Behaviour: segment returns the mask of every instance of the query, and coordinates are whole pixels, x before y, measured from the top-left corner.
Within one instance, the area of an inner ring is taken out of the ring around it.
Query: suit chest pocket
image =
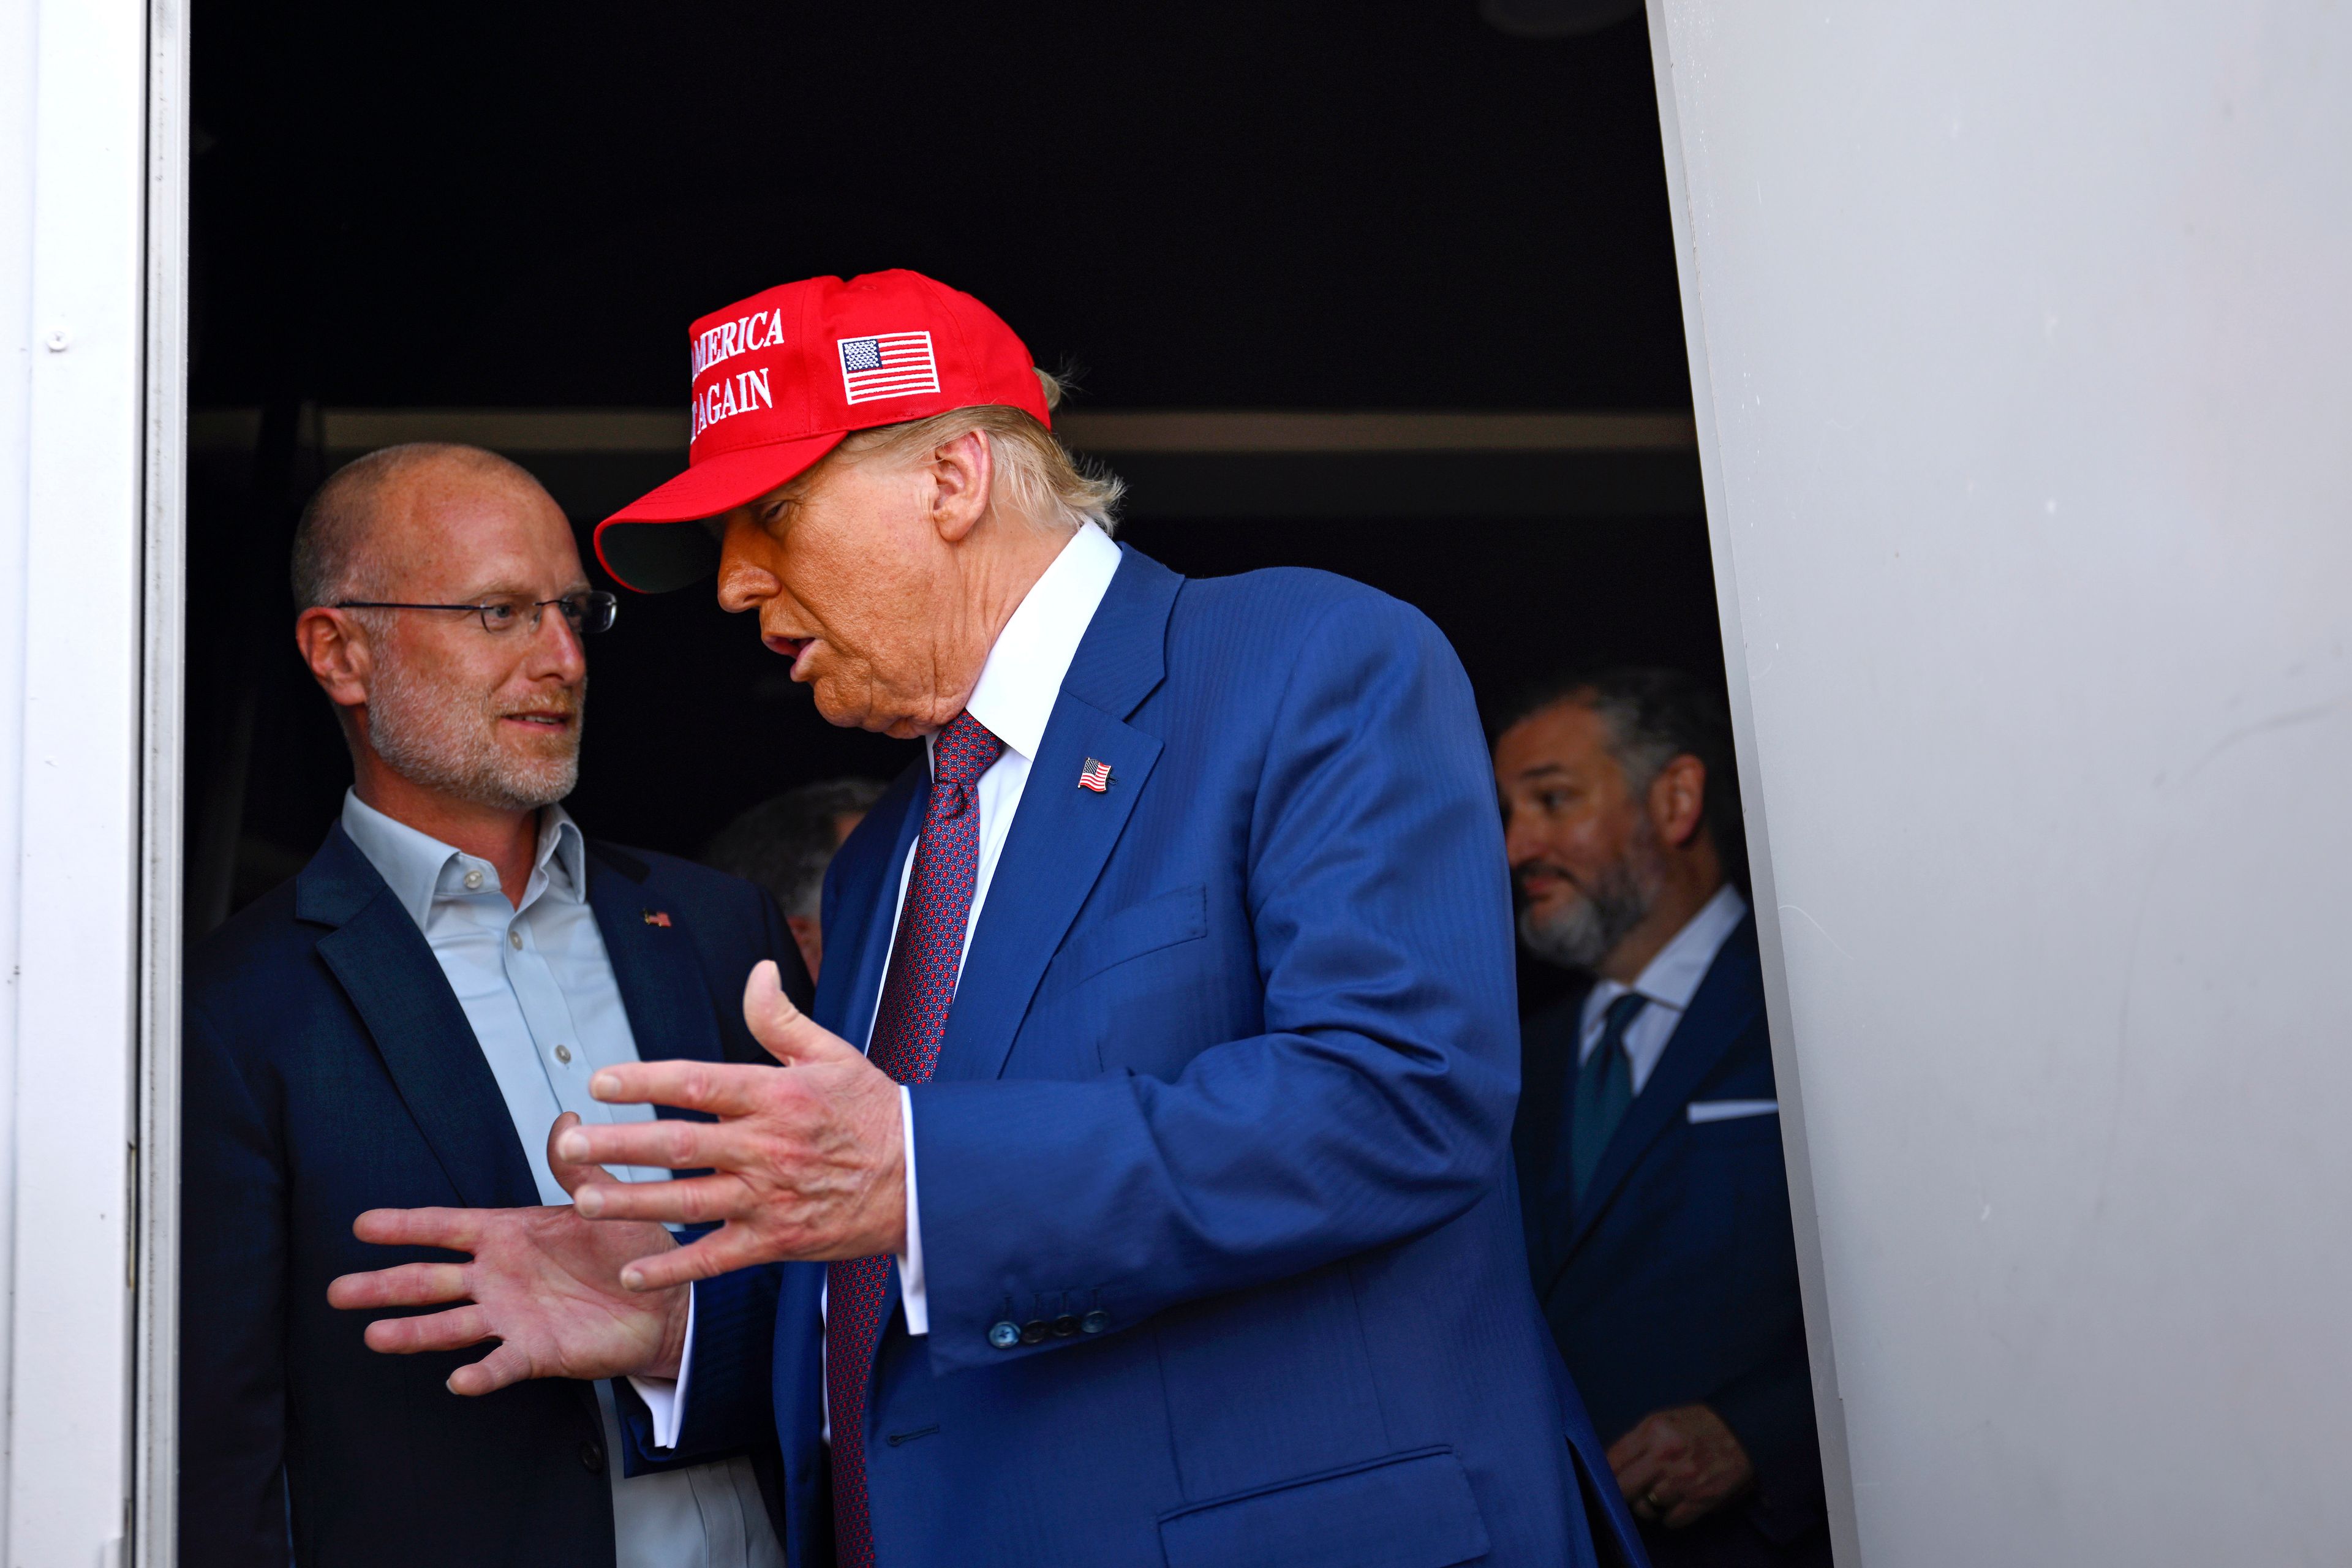
[[[1687,1235],[1708,1237],[1706,1249],[1714,1256],[1718,1278],[1727,1280],[1776,1278],[1793,1266],[1793,1241],[1779,1115],[1759,1114],[1696,1123],[1684,1130],[1684,1211],[1689,1216]]]
[[[1137,959],[1207,935],[1206,889],[1197,883],[1160,894],[1120,910],[1077,934],[1055,959],[1045,988],[1055,996]]]
[[[1131,1070],[1153,1076],[1171,1076],[1207,1040],[1200,1037],[1218,1010],[1218,988],[1203,969],[1210,963],[1205,889],[1196,884],[1149,898],[1079,931],[1058,954],[1040,987],[1007,1070],[1018,1075],[1087,1077],[1108,1070]]]

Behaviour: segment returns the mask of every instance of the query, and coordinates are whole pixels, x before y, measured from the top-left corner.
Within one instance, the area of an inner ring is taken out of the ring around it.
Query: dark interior
[[[1047,366],[1076,373],[1082,410],[1687,411],[1689,396],[1649,52],[1640,16],[1560,38],[1507,33],[1470,1],[1161,6],[503,4],[216,0],[196,25],[193,400],[200,416],[250,410],[249,435],[197,444],[191,472],[189,891],[193,934],[299,868],[328,828],[349,775],[339,735],[292,648],[285,551],[300,502],[332,464],[321,409],[678,408],[679,452],[533,460],[581,530],[682,462],[688,320],[764,286],[811,274],[912,266],[988,300]],[[1486,703],[1552,666],[1596,658],[1723,670],[1695,449],[1664,451],[1100,453],[1133,487],[1123,538],[1188,574],[1297,563],[1346,573],[1419,605],[1451,636]],[[594,711],[576,814],[598,835],[691,856],[735,812],[799,782],[905,766],[911,744],[829,729],[745,626],[690,592],[625,602],[617,629],[593,646]],[[1552,982],[1524,971],[1530,1003]]]

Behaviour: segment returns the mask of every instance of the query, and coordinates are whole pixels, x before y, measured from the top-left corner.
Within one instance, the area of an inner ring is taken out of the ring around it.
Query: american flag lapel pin
[[[643,911],[643,920],[646,924],[663,928],[671,928],[673,923],[670,916],[667,911],[661,910],[647,910]]]
[[[1099,794],[1106,793],[1112,768],[1109,763],[1087,757],[1077,781],[1078,786]]]

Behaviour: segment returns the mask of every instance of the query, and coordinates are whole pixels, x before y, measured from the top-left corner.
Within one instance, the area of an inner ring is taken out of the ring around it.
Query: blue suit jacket
[[[832,1435],[865,1445],[878,1562],[886,1567],[1433,1568],[1462,1562],[1555,1568],[1640,1552],[1530,1294],[1507,1144],[1517,1083],[1510,911],[1491,780],[1469,688],[1450,647],[1418,612],[1341,578],[1292,570],[1192,582],[1128,551],[1065,679],[972,940],[932,1081],[912,1092],[931,1331],[912,1339],[892,1301],[862,1430]],[[698,1297],[695,1381],[681,1447],[740,1440],[769,1404],[783,1444],[794,1563],[829,1562],[818,1266],[788,1266],[715,1281]],[[869,814],[827,878],[827,963],[814,1016],[853,1041],[866,1037],[890,940],[899,868],[919,825],[927,773],[919,764]],[[1106,794],[1076,787],[1086,758],[1112,765]]]
[[[350,1226],[369,1207],[533,1205],[540,1196],[505,1103],[453,991],[415,921],[339,826],[302,874],[236,917],[193,953],[185,992],[180,1562],[191,1568],[276,1568],[292,1555],[301,1563],[397,1567],[447,1561],[565,1568],[614,1562],[614,1528],[602,1423],[588,1383],[533,1382],[471,1401],[447,1393],[443,1380],[485,1350],[398,1358],[367,1351],[361,1337],[371,1314],[332,1310],[324,1293],[334,1276],[448,1254],[362,1245]],[[750,884],[667,858],[589,843],[589,896],[641,1057],[766,1060],[740,1022],[740,988],[753,963],[772,957],[805,994],[806,973],[772,900]],[[667,929],[646,921],[647,910],[670,915]]]
[[[1523,1093],[1514,1136],[1536,1287],[1559,1347],[1602,1435],[1612,1442],[1655,1410],[1704,1402],[1723,1416],[1758,1467],[1755,1497],[1684,1531],[1646,1531],[1655,1563],[1728,1568],[1828,1562],[1818,1443],[1778,1115],[1692,1123],[1692,1101],[1776,1099],[1753,915],[1727,938],[1650,1077],[1605,1150],[1581,1208],[1570,1204],[1568,1158],[1582,990],[1528,1021],[1525,1034]]]

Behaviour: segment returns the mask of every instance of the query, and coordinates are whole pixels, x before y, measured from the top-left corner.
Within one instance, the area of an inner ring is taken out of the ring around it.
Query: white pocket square
[[[1779,1109],[1777,1100],[1747,1099],[1686,1102],[1687,1121],[1696,1124],[1776,1114]]]

